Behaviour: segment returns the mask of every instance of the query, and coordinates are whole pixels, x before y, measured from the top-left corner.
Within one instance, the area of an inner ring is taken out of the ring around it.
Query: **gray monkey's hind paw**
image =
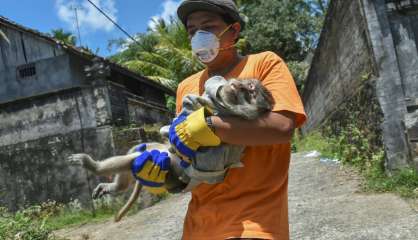
[[[115,192],[115,188],[113,183],[101,183],[97,185],[97,186],[93,191],[92,195],[93,199],[101,198],[102,197],[107,194],[110,194]]]

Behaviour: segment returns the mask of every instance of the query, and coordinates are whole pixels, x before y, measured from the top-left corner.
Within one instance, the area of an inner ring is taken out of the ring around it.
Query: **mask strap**
[[[235,45],[236,47],[236,44],[232,44],[232,45],[226,47],[220,48],[218,48],[220,51],[227,50],[234,47]]]
[[[223,34],[227,32],[231,27],[233,24],[231,24],[227,26],[217,37],[219,40],[221,38]]]
[[[234,23],[229,25],[225,28],[226,29],[222,31],[217,38],[220,39],[224,33],[225,33],[231,28]],[[236,46],[236,44],[232,44],[232,45],[226,47],[220,48],[218,49],[221,51],[229,49],[235,46]]]

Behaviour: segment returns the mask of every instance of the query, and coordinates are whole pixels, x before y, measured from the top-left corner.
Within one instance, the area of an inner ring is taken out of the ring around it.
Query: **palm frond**
[[[153,63],[140,60],[134,60],[126,62],[122,65],[126,67],[130,70],[139,73],[143,75],[156,75],[164,77],[167,77],[171,75],[171,71],[165,68]]]
[[[146,77],[155,81],[173,90],[175,90],[176,89],[177,83],[176,81],[172,79],[166,78],[159,76],[146,76]]]
[[[0,31],[0,37],[5,40],[9,45],[10,43],[10,41],[6,35],[1,29]]]

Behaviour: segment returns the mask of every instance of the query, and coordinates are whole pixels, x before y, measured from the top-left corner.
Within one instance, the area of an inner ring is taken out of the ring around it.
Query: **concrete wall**
[[[58,45],[54,45],[41,38],[34,37],[34,35],[8,27],[4,25],[0,25],[1,29],[7,36],[10,41],[10,44],[5,41],[0,41],[0,86],[0,103],[11,101],[33,95],[34,93],[39,94],[48,92],[54,89],[61,89],[71,87],[71,79],[78,79],[71,75],[70,64],[70,60]],[[36,72],[33,76],[21,78],[19,72],[25,67],[32,67]]]
[[[331,2],[323,31],[320,38],[319,45],[315,53],[306,83],[303,95],[303,100],[309,120],[303,129],[304,133],[320,126],[338,107],[353,96],[363,83],[362,79],[369,75],[373,72],[372,66],[371,53],[367,37],[367,31],[362,14],[361,7],[357,1],[347,1],[337,0]]]
[[[396,52],[395,42],[391,29],[391,24],[388,17],[388,9],[385,0],[362,0],[363,8],[367,24],[370,40],[372,46],[375,65],[378,78],[376,84],[376,92],[380,106],[384,115],[384,120],[381,126],[386,156],[385,168],[390,171],[405,167],[409,165],[411,158],[409,150],[409,144],[405,134],[405,126],[404,119],[407,113],[404,88],[402,77],[399,65],[399,59]]]
[[[87,89],[75,89],[59,92],[34,98],[30,101],[24,100],[15,102],[1,106],[0,115],[0,163],[0,182],[1,196],[0,204],[14,210],[28,203],[36,203],[51,199],[57,200],[61,202],[67,202],[71,199],[78,198],[85,202],[89,199],[89,189],[86,180],[86,173],[78,168],[68,166],[65,159],[72,153],[81,152],[86,152],[98,158],[108,157],[113,154],[112,128],[110,126],[96,127],[96,119],[95,112],[91,111],[93,104],[91,90]],[[98,179],[90,176],[91,181],[90,185],[94,186]]]
[[[73,89],[71,90],[63,91],[56,93],[44,95],[27,100],[16,101],[12,103],[1,105],[0,112],[0,146],[5,146],[37,139],[48,136],[59,134],[65,134],[85,128],[92,128],[96,127],[96,119],[95,112],[91,110],[94,106],[92,94],[90,90]]]
[[[347,102],[356,101],[360,95],[369,97],[371,103],[363,102],[363,104],[377,104],[380,109],[375,114],[383,113],[379,129],[374,126],[370,127],[381,135],[386,155],[385,166],[387,170],[396,170],[413,164],[412,155],[414,147],[407,135],[416,136],[411,131],[417,127],[418,121],[414,121],[415,112],[418,108],[418,72],[417,35],[418,31],[417,12],[412,15],[390,9],[385,0],[356,0],[350,1],[332,0],[322,33],[318,47],[314,56],[303,95],[306,110],[310,118],[303,131],[307,132],[322,125],[331,119],[338,119],[337,115],[345,115],[340,112],[345,110]],[[357,94],[367,84],[374,84],[368,89],[374,89],[374,94]],[[407,107],[406,99],[417,102],[416,107]],[[366,111],[367,107],[362,108],[359,101],[352,106],[358,106],[359,111]],[[377,124],[380,120],[373,119],[369,124]]]

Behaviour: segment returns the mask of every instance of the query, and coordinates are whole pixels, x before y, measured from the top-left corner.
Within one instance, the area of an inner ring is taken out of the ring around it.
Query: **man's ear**
[[[239,22],[235,22],[237,23],[232,24],[231,28],[234,32],[234,40],[235,38],[237,42],[238,41],[241,29],[241,24]]]

